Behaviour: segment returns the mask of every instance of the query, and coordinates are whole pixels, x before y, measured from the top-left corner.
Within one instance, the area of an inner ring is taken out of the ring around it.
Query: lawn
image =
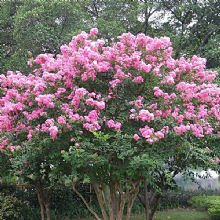
[[[155,216],[154,219],[155,220],[210,220],[209,216],[207,212],[193,210],[187,209],[174,209],[172,210],[162,211],[158,211]],[[133,215],[131,219],[132,220],[145,220],[145,218],[144,214],[140,214],[138,215]],[[81,219],[84,220],[93,220],[91,219]]]
[[[154,220],[208,220],[210,219],[208,213],[206,212],[198,211],[194,210],[182,209],[178,209],[176,210],[160,211],[155,214]],[[145,220],[145,216],[143,215],[138,215],[140,216],[135,216],[131,219],[134,220]]]

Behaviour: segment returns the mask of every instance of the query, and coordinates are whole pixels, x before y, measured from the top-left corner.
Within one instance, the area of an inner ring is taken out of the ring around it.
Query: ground
[[[171,209],[173,210],[162,211],[158,211],[155,216],[154,219],[155,220],[210,220],[209,216],[207,212],[194,210],[190,209]],[[145,218],[144,214],[138,214],[132,216],[131,220],[145,220]],[[84,220],[93,220],[91,219],[81,219]]]
[[[208,214],[207,212],[203,212],[194,210],[186,210],[183,209],[179,210],[170,210],[157,212],[154,218],[154,220],[208,220],[210,219]],[[140,215],[138,216],[133,216],[135,217],[131,220],[145,220],[145,216],[144,215]]]

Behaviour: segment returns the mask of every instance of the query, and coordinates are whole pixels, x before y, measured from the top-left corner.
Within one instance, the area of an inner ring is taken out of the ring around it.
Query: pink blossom
[[[98,33],[98,29],[96,28],[92,28],[90,31],[90,36],[96,36]]]
[[[96,122],[92,123],[85,123],[83,124],[83,128],[91,132],[96,131],[101,129],[101,126],[97,123],[99,122]]]
[[[134,138],[135,141],[138,141],[140,138],[138,134],[134,134],[133,138]]]
[[[48,119],[45,121],[45,125],[50,126],[48,127],[54,126],[54,119]]]
[[[95,104],[96,107],[100,110],[101,110],[105,109],[105,102],[103,101],[98,102],[98,100]]]
[[[75,145],[78,149],[80,146],[80,144],[79,143],[75,143]]]
[[[14,150],[18,150],[22,147],[19,145],[9,145],[7,148],[12,152],[16,151]]]
[[[218,157],[214,157],[213,160],[212,158],[210,162],[219,164],[220,162],[220,158]]]
[[[183,134],[188,131],[190,130],[190,126],[189,125],[185,125],[181,124],[182,125],[176,126],[174,127],[174,131],[179,135]]]
[[[139,76],[135,77],[134,78],[132,81],[135,83],[139,84],[144,82],[144,81],[143,77]]]
[[[98,114],[96,110],[93,110],[89,112],[88,116],[85,116],[86,121],[90,123],[93,123],[97,121],[98,119]]]
[[[115,88],[120,82],[121,84],[121,80],[117,79],[110,81],[110,84],[112,88]]]
[[[62,125],[66,124],[66,121],[65,117],[61,116],[60,115],[57,119],[58,124]]]
[[[111,119],[112,120],[108,120],[107,122],[107,126],[110,128],[114,129],[118,131],[121,129],[121,123],[119,122],[117,122]]]
[[[160,89],[158,88],[160,87],[155,87],[154,90],[154,95],[157,97],[159,97],[163,95],[163,91]]]
[[[158,132],[155,132],[155,136],[156,136],[160,139],[164,138],[164,133],[160,131],[156,131]]]
[[[145,121],[149,122],[153,120],[154,120],[154,114],[149,112],[148,110],[143,109],[141,110],[140,111],[138,117],[141,121]]]
[[[33,129],[29,130],[27,137],[28,140],[30,141],[32,139],[33,135],[33,130],[31,130]]]
[[[147,126],[143,127],[145,128],[140,128],[139,130],[141,134],[144,138],[150,138],[154,131],[154,129],[150,128]]]
[[[168,76],[166,79],[167,84],[169,85],[173,85],[175,82],[173,77],[172,76]]]
[[[141,71],[146,72],[144,73],[149,73],[151,71],[152,67],[152,65],[150,64],[146,64],[143,62],[141,62],[139,67]]]
[[[75,114],[71,114],[69,117],[74,121],[79,121],[83,118],[77,113]]]
[[[140,96],[138,96],[136,100],[132,102],[131,101],[131,105],[133,102],[134,104],[137,108],[141,108],[143,105],[144,97]]]
[[[43,64],[47,61],[48,57],[46,54],[41,54],[37,56],[35,60],[35,63],[39,64]]]
[[[75,95],[80,97],[80,98],[86,95],[87,93],[88,95],[88,91],[84,88],[77,88],[75,91]]]
[[[49,128],[49,132],[52,139],[55,140],[57,137],[58,132],[58,128],[56,126],[52,126]]]

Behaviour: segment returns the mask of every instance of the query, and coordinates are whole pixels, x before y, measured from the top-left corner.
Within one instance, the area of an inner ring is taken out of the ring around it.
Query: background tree
[[[23,3],[20,1],[0,1],[0,60],[1,58],[0,65],[0,69],[1,71],[5,71],[9,66],[7,66],[10,61],[10,58],[16,49],[16,45],[13,39],[14,19],[13,21],[14,16],[16,13],[17,7]]]
[[[165,35],[169,36],[174,40],[176,57],[180,56],[180,53],[188,55],[198,54],[207,58],[208,60],[207,67],[215,67],[219,66],[218,60],[219,58],[219,47],[218,43],[219,33],[219,28],[220,14],[219,16],[220,5],[219,1],[214,0],[196,1],[198,0],[171,1],[161,0],[161,6],[163,7],[164,13],[167,13],[167,20],[164,24],[165,26],[161,29],[164,31]]]
[[[23,0],[19,1],[2,1],[0,8],[1,12],[1,30],[2,28],[0,39],[3,51],[3,55],[1,69],[5,71],[9,69],[13,70],[18,69],[27,71],[31,69],[25,64],[30,56],[36,56],[37,54],[46,52],[51,53],[57,53],[60,46],[71,39],[73,35],[79,32],[82,28],[86,28],[86,21],[83,19],[85,16],[76,0],[64,1],[58,1],[54,0],[46,1],[38,1]]]

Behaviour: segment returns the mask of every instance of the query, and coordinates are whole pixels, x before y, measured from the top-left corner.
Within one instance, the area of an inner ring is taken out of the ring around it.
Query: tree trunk
[[[147,182],[148,181],[144,180],[144,197],[143,199],[139,197],[139,198],[145,209],[145,216],[146,220],[152,220],[154,215],[157,208],[158,203],[160,196],[161,195],[157,192],[151,193],[149,193],[148,189]]]
[[[133,183],[133,188],[128,194],[128,202],[127,207],[126,220],[130,220],[132,212],[132,208],[135,200],[136,199],[139,192],[139,182],[135,182],[137,183]]]
[[[144,181],[144,196],[145,210],[146,220],[152,220],[152,216],[153,217],[151,213],[152,213],[150,207],[149,196],[148,192],[148,188],[146,178]]]
[[[40,206],[41,220],[45,220],[45,212],[43,203],[41,195],[38,189],[36,190],[37,192],[38,202]]]
[[[123,215],[126,202],[127,203],[127,207],[126,220],[130,220],[133,204],[136,198],[139,191],[139,182],[131,182],[131,184],[128,188],[126,192],[121,189],[123,188],[120,184],[113,182],[111,182],[110,185],[110,204],[109,202],[110,207],[109,208],[109,212],[110,220],[121,220],[123,219]]]
[[[47,220],[51,220],[50,210],[49,205],[48,201],[47,203],[46,201],[45,204],[46,216]]]
[[[44,189],[43,188],[39,183],[36,187],[36,189],[38,200],[40,206],[41,214],[41,220],[51,220],[51,218],[49,204],[47,191]]]
[[[106,211],[105,204],[105,200],[103,191],[100,187],[99,184],[94,183],[93,185],[97,198],[101,211],[103,219],[104,220],[108,220],[108,217]]]
[[[81,193],[76,189],[75,184],[74,182],[73,185],[73,190],[82,200],[90,212],[95,218],[97,220],[121,220],[123,219],[123,215],[126,202],[127,202],[127,213],[126,220],[130,220],[131,212],[133,204],[137,196],[139,189],[139,181],[135,183],[131,183],[129,187],[125,186],[121,186],[119,182],[111,181],[107,187],[103,187],[103,185],[96,183],[92,183],[93,187],[96,194],[100,209],[102,214],[102,218],[99,217],[96,212],[95,213],[89,205],[89,204],[85,199]],[[127,191],[126,192],[121,189],[125,187],[126,187]]]
[[[119,190],[119,186],[116,182],[112,181],[111,180],[109,187],[110,192],[109,197],[111,198],[109,198],[111,202],[109,204],[109,214],[110,220],[122,220],[123,212],[122,210],[122,214],[119,207],[120,205],[120,200],[126,198],[121,198],[121,194]]]
[[[146,209],[146,220],[153,220],[153,215],[151,209]]]

